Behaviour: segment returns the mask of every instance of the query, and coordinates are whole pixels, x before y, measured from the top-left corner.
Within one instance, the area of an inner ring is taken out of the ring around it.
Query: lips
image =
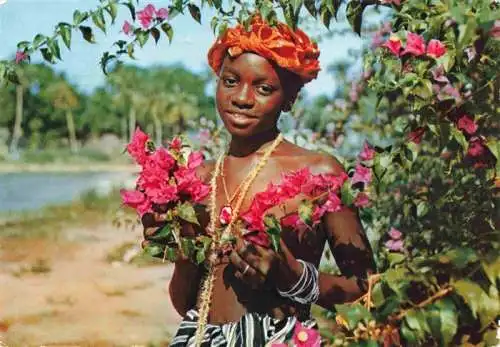
[[[245,126],[252,122],[255,118],[246,114],[237,112],[226,111],[225,114],[230,122],[237,126]]]

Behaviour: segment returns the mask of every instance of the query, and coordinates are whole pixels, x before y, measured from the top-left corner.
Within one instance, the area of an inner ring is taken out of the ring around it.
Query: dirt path
[[[168,265],[140,267],[122,262],[109,263],[105,257],[112,249],[127,242],[138,242],[140,233],[117,229],[109,225],[102,225],[97,228],[86,229],[80,228],[70,229],[65,233],[67,240],[55,243],[44,240],[0,240],[0,345],[17,346],[162,346],[175,331],[180,318],[171,305],[167,290],[167,285],[173,269]]]

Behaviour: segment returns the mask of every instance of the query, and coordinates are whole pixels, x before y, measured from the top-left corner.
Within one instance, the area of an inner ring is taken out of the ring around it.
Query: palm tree
[[[61,79],[48,87],[45,92],[47,96],[52,102],[52,104],[56,110],[62,111],[65,113],[66,123],[68,131],[68,139],[71,152],[76,153],[78,149],[75,126],[74,121],[73,110],[79,106],[79,99],[77,93],[69,83],[64,79]]]

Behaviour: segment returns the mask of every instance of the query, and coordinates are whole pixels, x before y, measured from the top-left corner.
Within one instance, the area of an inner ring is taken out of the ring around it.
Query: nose
[[[253,107],[255,100],[254,101],[254,96],[251,85],[246,84],[241,84],[239,88],[237,89],[233,95],[232,101],[233,105],[239,108],[244,109],[249,109]]]

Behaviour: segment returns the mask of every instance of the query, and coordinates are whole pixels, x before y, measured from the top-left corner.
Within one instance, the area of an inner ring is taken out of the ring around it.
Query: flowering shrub
[[[202,182],[196,174],[196,168],[204,161],[201,153],[184,148],[181,140],[177,137],[170,142],[168,148],[160,147],[156,148],[147,134],[137,128],[131,141],[127,146],[127,151],[137,164],[142,168],[137,180],[135,190],[121,190],[121,195],[124,205],[134,208],[141,217],[148,213],[161,212],[166,214],[166,224],[158,234],[158,238],[167,239],[167,245],[163,247],[155,244],[145,249],[153,255],[163,254],[164,258],[174,261],[180,254],[191,258],[198,263],[203,262],[210,241],[207,237],[201,236],[196,239],[181,238],[182,221],[191,223],[199,224],[196,215],[194,205],[201,202],[209,193],[210,187]]]

